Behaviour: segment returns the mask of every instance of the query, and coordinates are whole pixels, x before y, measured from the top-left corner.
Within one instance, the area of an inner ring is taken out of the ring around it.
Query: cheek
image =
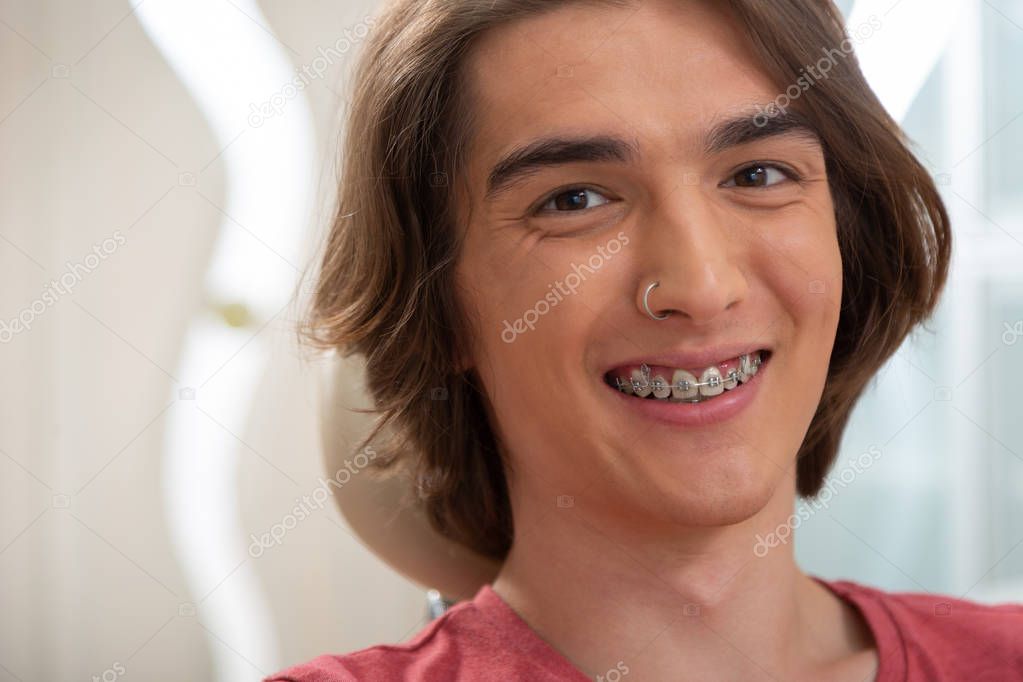
[[[842,263],[833,220],[818,219],[792,223],[786,227],[783,238],[772,239],[772,248],[760,252],[759,270],[772,280],[767,285],[774,294],[779,309],[778,317],[785,319],[791,330],[791,338],[778,340],[783,346],[776,356],[776,371],[789,386],[799,386],[799,391],[793,391],[787,407],[780,406],[776,409],[789,410],[791,420],[781,420],[778,424],[787,423],[785,438],[797,436],[800,441],[804,433],[791,428],[792,422],[808,426],[819,404],[826,380],[841,308],[842,286]],[[795,448],[799,443],[794,441],[785,448]]]
[[[542,366],[561,366],[564,361],[553,357],[557,355],[579,358],[589,321],[597,314],[597,303],[604,299],[598,291],[611,274],[604,272],[610,264],[600,257],[591,269],[586,266],[597,253],[581,243],[545,244],[540,246],[525,237],[518,241],[494,239],[487,243],[469,244],[460,267],[460,281],[475,313],[478,324],[476,335],[479,362],[489,360],[493,370],[529,378]]]
[[[830,357],[841,308],[843,281],[843,265],[833,218],[827,222],[827,229],[817,233],[818,237],[807,245],[804,252],[808,259],[805,295],[802,300],[807,323],[817,320],[821,343],[821,350],[826,357]]]
[[[765,277],[768,290],[774,292],[777,302],[791,319],[801,336],[815,327],[820,335],[834,334],[841,305],[842,283],[842,264],[831,201],[820,201],[815,210],[804,211],[788,220],[772,222],[755,251],[755,269]],[[824,339],[829,354],[834,339]]]
[[[474,347],[472,361],[494,402],[499,402],[503,396],[518,397],[512,394],[528,391],[535,380],[534,375],[543,368],[545,356],[542,352],[546,340],[555,330],[559,315],[558,303],[546,285],[556,277],[547,275],[548,268],[537,259],[525,254],[504,253],[499,256],[485,250],[465,254],[465,264],[460,267],[459,279],[469,312],[474,318]]]
[[[830,202],[821,202],[820,210],[803,212],[787,221],[767,226],[769,236],[755,252],[753,268],[761,282],[767,300],[764,304],[774,312],[763,321],[773,329],[789,328],[788,337],[779,337],[782,353],[776,355],[775,371],[783,375],[787,384],[800,390],[790,403],[793,419],[808,423],[816,409],[827,378],[841,308],[842,294],[842,260]]]
[[[601,301],[612,300],[607,288],[616,286],[615,257],[605,261],[592,272],[581,267],[596,250],[567,243],[563,245],[547,245],[540,251],[510,253],[483,268],[473,265],[486,260],[468,261],[462,271],[465,292],[470,292],[478,323],[473,361],[488,397],[495,428],[510,452],[524,454],[571,449],[559,439],[571,437],[564,425],[581,423],[589,413],[587,401],[579,398],[592,393],[594,381],[585,368],[587,340],[601,329]]]
[[[456,273],[460,299],[472,323],[471,334],[473,341],[471,364],[476,367],[483,380],[489,384],[489,378],[495,370],[503,370],[509,360],[514,360],[513,347],[518,346],[528,331],[524,315],[527,298],[522,278],[528,276],[527,265],[521,258],[511,255],[508,248],[499,248],[495,241],[470,233],[463,247]]]

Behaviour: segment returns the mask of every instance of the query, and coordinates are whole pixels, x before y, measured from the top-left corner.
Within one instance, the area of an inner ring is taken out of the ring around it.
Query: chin
[[[722,526],[740,523],[754,516],[771,503],[782,481],[783,474],[777,466],[755,451],[739,446],[740,452],[729,458],[728,451],[704,451],[710,460],[697,463],[691,458],[683,458],[687,465],[669,473],[661,469],[649,472],[639,490],[633,491],[634,503],[644,507],[647,513],[664,519],[670,523],[697,526]]]

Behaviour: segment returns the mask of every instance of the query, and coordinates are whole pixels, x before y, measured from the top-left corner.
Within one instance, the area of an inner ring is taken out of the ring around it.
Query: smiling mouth
[[[645,364],[615,368],[604,375],[604,381],[610,386],[634,398],[676,403],[698,403],[710,401],[723,394],[738,389],[754,377],[771,356],[771,350],[761,349],[697,371],[661,366],[652,366]]]

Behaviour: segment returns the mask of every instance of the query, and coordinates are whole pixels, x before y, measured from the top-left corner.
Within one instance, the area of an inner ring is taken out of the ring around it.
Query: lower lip
[[[765,371],[773,358],[773,354],[762,362],[756,375],[734,389],[704,402],[696,403],[672,402],[653,399],[641,399],[627,394],[609,385],[602,378],[601,383],[616,395],[626,409],[630,409],[647,418],[674,426],[690,428],[698,428],[722,423],[734,418],[751,405],[759,391]]]

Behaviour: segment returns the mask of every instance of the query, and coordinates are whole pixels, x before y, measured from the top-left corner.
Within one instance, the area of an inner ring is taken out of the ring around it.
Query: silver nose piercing
[[[656,315],[651,309],[649,305],[649,296],[653,289],[659,286],[659,281],[654,281],[646,289],[643,298],[643,305],[648,316],[655,320],[664,320],[669,316],[668,314]]]

